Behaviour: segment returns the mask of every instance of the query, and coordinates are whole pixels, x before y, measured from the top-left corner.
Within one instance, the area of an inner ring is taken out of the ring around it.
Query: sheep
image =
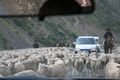
[[[84,62],[85,65],[86,63],[86,62],[89,57],[89,53],[87,52],[82,52],[81,51],[80,56],[83,60]]]
[[[64,55],[61,53],[56,53],[56,57],[58,58],[62,58],[60,59],[64,58]]]
[[[119,63],[120,65],[120,54],[115,54],[114,58],[116,63]]]
[[[48,65],[55,64],[55,61],[57,60],[53,59],[48,59],[47,64]]]
[[[82,59],[80,58],[81,59],[76,59],[74,63],[73,64],[72,69],[72,73],[74,76],[80,74],[78,73],[82,73],[84,69],[83,70],[84,66],[84,63]]]
[[[95,65],[95,69],[96,77],[98,73],[99,75],[100,76],[104,76],[104,74],[105,64],[99,59],[97,59]]]
[[[91,75],[92,76],[96,76],[96,71],[97,73],[98,67],[100,63],[96,55],[96,53],[91,53],[87,59],[86,57],[86,61],[85,65],[87,69],[87,73],[90,74],[90,72],[92,72]],[[95,75],[94,75],[94,74],[95,74]]]
[[[98,57],[98,61],[97,64],[99,68],[99,69],[103,69],[104,70],[107,63],[109,62],[109,58],[110,58],[108,55],[104,54],[100,53],[102,54]]]
[[[92,72],[95,72],[96,70],[96,68],[97,58],[94,58],[90,60],[90,67]]]
[[[11,58],[12,58],[12,56],[8,54],[4,54],[6,55],[3,55],[2,60],[7,60]]]
[[[64,58],[63,60],[67,68],[68,73],[70,70],[71,72],[73,67],[72,64],[71,59],[69,58]]]
[[[0,52],[4,54],[5,55],[1,56],[0,65],[4,65],[8,67],[11,71],[11,75],[12,74],[18,73],[25,70],[30,70],[37,71],[37,73],[45,74],[46,76],[53,77],[62,77],[66,75],[68,70],[68,72],[75,70],[81,75],[81,71],[83,74],[86,68],[88,68],[88,70],[91,70],[95,72],[100,73],[100,69],[103,73],[104,70],[102,71],[106,65],[109,61],[110,58],[114,58],[115,60],[115,62],[119,63],[120,57],[118,53],[114,54],[108,54],[100,53],[99,57],[96,56],[96,53],[93,53],[89,54],[86,52],[81,52],[77,54],[74,54],[74,51],[70,51],[69,48],[64,48],[58,47],[60,48],[49,48],[31,49],[27,49],[11,51],[7,52],[7,51]],[[6,56],[5,58],[3,57]],[[3,76],[1,73],[0,74]],[[59,67],[59,71],[58,69]]]
[[[43,55],[35,57],[35,60],[40,63],[44,63],[47,64],[47,59],[45,55]]]
[[[117,46],[117,47],[114,52],[118,53],[119,55],[120,53],[120,46]]]
[[[2,60],[0,60],[0,64],[7,65],[6,61]]]
[[[50,57],[54,59],[55,58],[57,58],[57,56],[56,52],[49,52],[48,57],[47,55],[48,59]],[[54,54],[53,55],[53,53],[54,53]]]
[[[0,74],[3,76],[10,76],[11,75],[11,71],[9,67],[5,65],[0,65]]]
[[[49,70],[47,65],[45,64],[43,64],[39,63],[39,67],[37,72],[39,76],[40,75],[43,75],[47,77],[51,77],[52,75],[52,71]]]
[[[29,59],[25,56],[20,56],[18,59],[21,61],[23,61],[27,59]]]
[[[32,70],[24,70],[26,71],[22,71],[18,73],[14,74],[14,76],[38,76],[37,73]]]
[[[71,59],[69,57],[67,58],[62,59],[66,65],[67,66],[69,66],[71,63]]]
[[[29,59],[31,59],[37,56],[39,54],[33,54],[29,56]]]
[[[16,58],[20,57],[16,54],[12,55],[11,54],[12,58]]]
[[[108,61],[106,60],[109,60],[109,56],[107,59],[107,55],[103,53],[104,54],[100,53],[102,54],[97,58],[100,60],[105,64],[107,64]]]
[[[13,69],[15,64],[15,62],[10,62],[6,65],[11,69]]]
[[[44,75],[48,77],[64,77],[66,75],[67,71],[67,69],[64,62],[62,60],[58,60],[54,63],[56,64],[50,65],[45,65],[44,63],[44,65],[40,63],[39,66],[37,73],[40,75]]]
[[[11,68],[12,69],[13,68],[12,72],[15,73],[17,73],[25,70],[26,69],[24,65],[19,61],[20,62],[18,62],[14,64],[13,65]]]
[[[74,63],[74,67],[78,72],[82,72],[84,67],[84,63],[83,59],[79,57],[79,58],[76,59]]]
[[[37,71],[38,66],[36,61],[31,59],[27,59],[27,60],[21,62],[22,65],[24,66],[26,70],[32,70]]]
[[[112,60],[113,61],[111,61],[106,65],[105,74],[106,79],[120,79],[120,64],[116,63]]]
[[[67,67],[64,61],[60,59],[55,62],[54,66],[52,65],[53,66],[49,66],[53,69],[54,69],[55,72],[58,72],[56,73],[57,75],[58,76],[64,77],[66,75],[67,71]]]
[[[12,63],[15,63],[19,61],[19,60],[23,60],[19,58],[12,58],[5,61],[6,64]]]

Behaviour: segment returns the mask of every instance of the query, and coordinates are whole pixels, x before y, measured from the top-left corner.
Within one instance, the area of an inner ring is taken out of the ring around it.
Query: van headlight
[[[96,48],[94,48],[90,50],[92,51],[90,52],[96,52]]]
[[[80,51],[80,49],[78,48],[74,49],[77,51]]]

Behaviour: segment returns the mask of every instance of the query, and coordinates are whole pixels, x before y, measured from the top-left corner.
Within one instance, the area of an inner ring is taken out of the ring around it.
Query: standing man
[[[39,48],[39,44],[36,39],[33,44],[33,48]]]
[[[112,48],[114,47],[113,40],[113,35],[110,29],[108,28],[107,27],[106,32],[104,35],[104,51],[105,53],[109,53],[109,49],[110,49],[110,53],[112,53]]]

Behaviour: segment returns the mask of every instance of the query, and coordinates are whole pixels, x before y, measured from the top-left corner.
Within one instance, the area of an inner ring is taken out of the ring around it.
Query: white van
[[[77,53],[79,51],[83,51],[94,52],[92,51],[96,52],[100,52],[100,50],[99,37],[97,36],[79,36],[76,40],[76,42],[74,42],[75,48],[75,52]]]

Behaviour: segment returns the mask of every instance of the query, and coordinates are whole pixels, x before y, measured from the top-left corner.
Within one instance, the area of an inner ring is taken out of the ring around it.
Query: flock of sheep
[[[55,77],[58,78],[74,77],[85,78],[99,78],[116,79],[120,79],[120,54],[119,47],[113,52],[115,53],[109,54],[99,53],[99,54],[94,52],[90,54],[87,52],[80,52],[76,54],[75,54],[73,49],[72,48],[60,47],[50,47],[48,48],[29,49],[20,50],[19,48],[18,50],[0,51],[0,77],[19,76],[41,76],[51,78]]]

